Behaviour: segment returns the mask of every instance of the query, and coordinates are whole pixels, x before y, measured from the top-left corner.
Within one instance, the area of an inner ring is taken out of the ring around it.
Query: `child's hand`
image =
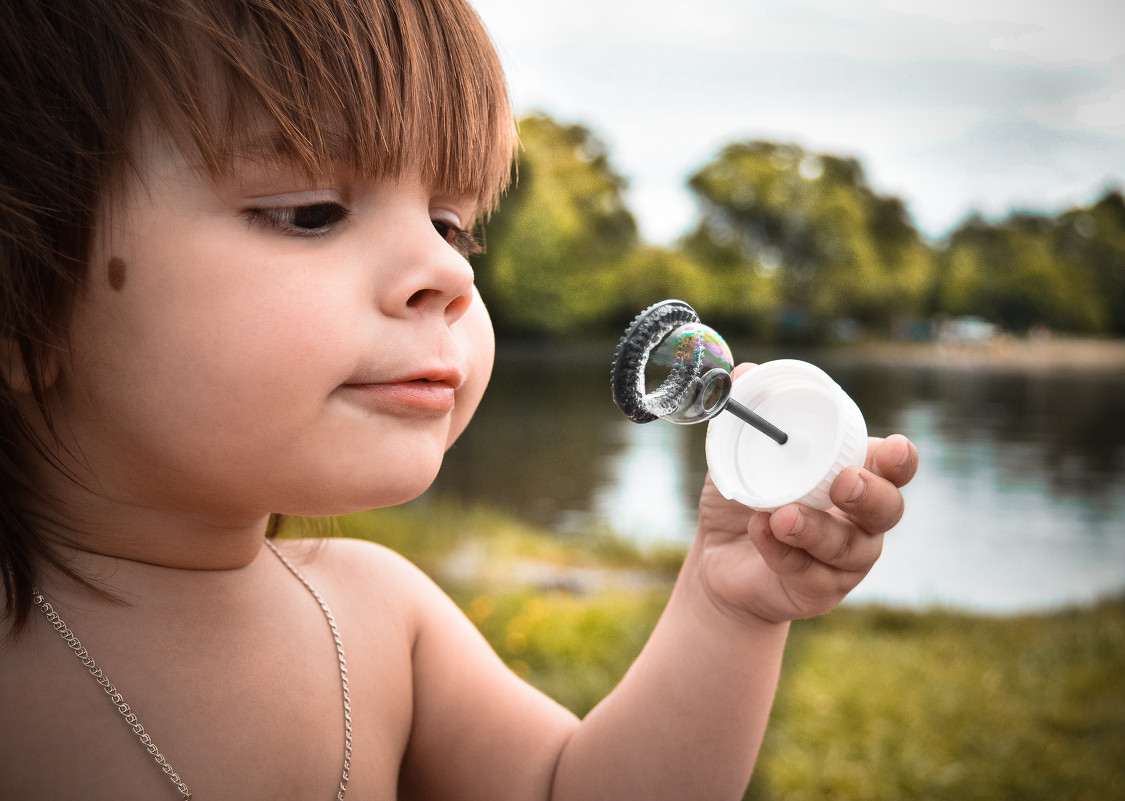
[[[848,467],[836,479],[829,493],[835,507],[825,512],[792,503],[769,513],[755,511],[722,497],[708,477],[701,497],[699,526],[700,576],[712,601],[723,610],[774,622],[817,616],[834,608],[869,571],[881,552],[883,534],[899,522],[905,506],[899,489],[913,478],[918,464],[917,451],[905,436],[895,435],[885,439],[870,437],[865,467]]]

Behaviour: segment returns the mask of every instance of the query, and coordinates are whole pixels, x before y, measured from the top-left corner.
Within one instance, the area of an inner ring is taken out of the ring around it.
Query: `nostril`
[[[472,303],[472,295],[461,295],[454,299],[446,306],[445,313],[450,322],[455,321],[465,314],[468,310]]]
[[[448,318],[455,320],[465,313],[472,304],[472,294],[459,294],[452,297],[438,290],[430,289],[423,289],[413,293],[406,301],[406,307],[413,310],[431,310],[435,312],[442,312]]]

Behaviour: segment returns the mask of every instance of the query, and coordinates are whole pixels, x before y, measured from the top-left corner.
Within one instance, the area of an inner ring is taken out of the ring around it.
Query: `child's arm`
[[[918,457],[906,438],[871,440],[866,469],[850,468],[833,483],[832,499],[839,509],[831,513],[789,506],[770,514],[752,512],[721,497],[708,480],[701,502],[700,530],[667,608],[650,641],[619,687],[588,716],[566,745],[554,785],[554,799],[734,799],[742,796],[763,736],[776,685],[789,620],[817,615],[830,610],[858,583],[874,563],[881,548],[882,534],[899,520],[903,507],[899,490],[914,474]]]
[[[789,620],[819,614],[833,608],[868,571],[879,554],[883,532],[896,523],[904,507],[899,490],[916,470],[916,451],[903,437],[871,441],[866,467],[846,470],[833,485],[832,498],[839,508],[831,513],[789,506],[768,516],[722,499],[708,480],[701,502],[699,535],[687,558],[666,611],[640,657],[617,688],[580,724],[566,711],[514,678],[460,614],[435,591],[422,600],[414,652],[415,718],[402,776],[403,799],[630,801],[729,799],[740,797],[756,757],[774,695]]]

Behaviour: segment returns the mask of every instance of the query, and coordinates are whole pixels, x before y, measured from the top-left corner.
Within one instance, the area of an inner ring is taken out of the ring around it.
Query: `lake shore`
[[[1033,339],[999,336],[985,343],[907,342],[867,342],[855,345],[843,345],[833,348],[833,354],[841,359],[891,365],[1004,369],[1027,371],[1047,371],[1068,370],[1102,372],[1125,372],[1125,340],[1048,337]]]
[[[910,365],[926,367],[1007,368],[1022,370],[1078,370],[1111,372],[1125,370],[1125,339],[1086,338],[1049,335],[1033,338],[1002,334],[987,342],[947,342],[939,341],[913,342],[878,340],[817,346],[782,346],[730,340],[738,361],[752,359],[761,362],[784,357],[802,358],[808,352],[829,352],[837,361],[892,365]],[[547,358],[562,363],[610,363],[617,343],[608,341],[569,341],[565,342],[502,340],[497,343],[497,359],[511,363],[539,362]]]

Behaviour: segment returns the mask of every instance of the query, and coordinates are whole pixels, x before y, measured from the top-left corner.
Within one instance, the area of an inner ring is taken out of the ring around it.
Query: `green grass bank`
[[[757,801],[882,801],[1125,800],[1125,597],[1086,608],[1004,617],[941,611],[919,612],[848,604],[823,618],[794,623],[771,725],[746,799]],[[581,716],[613,688],[643,645],[668,597],[679,554],[643,554],[601,532],[562,541],[491,510],[428,502],[339,519],[341,533],[386,543],[419,564],[443,585],[513,670]]]

